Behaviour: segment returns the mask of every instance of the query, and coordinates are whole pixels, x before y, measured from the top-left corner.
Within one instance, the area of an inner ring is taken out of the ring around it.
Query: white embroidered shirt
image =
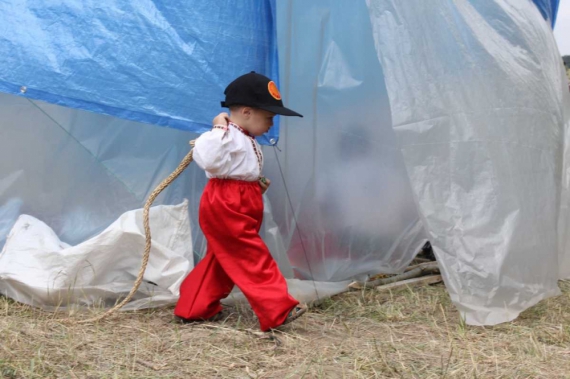
[[[202,134],[195,142],[193,157],[199,167],[205,170],[208,178],[232,179],[237,180],[252,181],[256,181],[260,178],[263,166],[263,157],[261,149],[255,138],[236,124],[230,123],[227,130],[220,129],[216,128]]]

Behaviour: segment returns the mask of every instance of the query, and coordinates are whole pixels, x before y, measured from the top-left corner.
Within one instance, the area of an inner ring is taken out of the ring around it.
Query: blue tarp
[[[224,88],[234,78],[253,69],[278,80],[277,51],[275,33],[275,0],[245,0],[240,2],[207,0],[173,1],[147,0],[135,2],[125,0],[81,1],[75,0],[53,1],[30,0],[25,3],[13,0],[0,3],[3,22],[0,26],[0,91],[131,120],[175,128],[199,133],[209,129],[210,121],[219,110]],[[554,24],[559,0],[533,0],[545,18]],[[268,135],[260,139],[261,144],[279,140],[279,126],[277,122]]]
[[[554,27],[558,10],[559,2],[561,0],[532,0],[537,6],[545,19],[551,22],[552,26]]]
[[[126,119],[197,132],[208,130],[213,117],[219,110],[225,86],[237,76],[254,70],[277,80],[278,74],[274,0],[242,0],[238,4],[230,0],[145,0],[136,2],[125,0],[82,1],[74,0],[31,0],[24,2],[12,0],[0,2],[1,25],[0,34],[0,91],[67,106],[115,116]],[[259,139],[262,143],[279,136],[277,124],[267,137]]]

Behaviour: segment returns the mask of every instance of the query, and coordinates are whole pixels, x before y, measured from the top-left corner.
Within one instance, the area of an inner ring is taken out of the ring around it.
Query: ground
[[[223,322],[190,326],[172,323],[172,308],[127,313],[90,325],[68,324],[57,320],[64,315],[43,312],[0,297],[0,378],[331,378],[570,378],[570,283],[560,282],[563,295],[545,301],[526,311],[514,322],[492,327],[470,327],[462,323],[442,284],[416,289],[403,289],[386,294],[371,290],[344,294],[326,301],[292,324],[272,334],[258,333],[255,320],[249,309],[235,309],[230,317]],[[77,320],[86,315],[73,315]]]

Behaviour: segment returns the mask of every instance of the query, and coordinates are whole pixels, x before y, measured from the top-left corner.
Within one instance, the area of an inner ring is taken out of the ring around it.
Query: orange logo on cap
[[[279,91],[276,85],[273,81],[270,81],[268,84],[268,90],[272,97],[276,99],[277,100],[281,100],[281,96]]]

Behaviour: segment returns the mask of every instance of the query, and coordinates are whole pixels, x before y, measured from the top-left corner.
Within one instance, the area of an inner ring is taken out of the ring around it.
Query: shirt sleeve
[[[232,157],[239,149],[231,133],[225,131],[220,129],[214,129],[204,133],[196,140],[194,148],[193,158],[200,168],[215,176],[226,176],[230,173],[232,165]]]

